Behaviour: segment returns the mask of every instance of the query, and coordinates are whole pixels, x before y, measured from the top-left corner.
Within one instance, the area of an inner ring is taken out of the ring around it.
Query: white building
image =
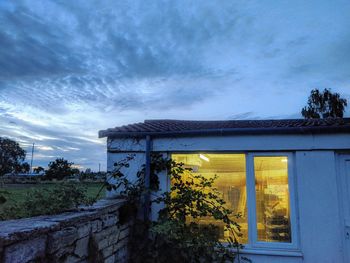
[[[113,170],[113,164],[129,154],[136,154],[127,172],[130,177],[135,176],[141,165],[146,163],[150,151],[162,153],[184,163],[203,175],[218,174],[217,186],[232,209],[236,212],[241,212],[243,216],[241,222],[243,236],[242,241],[245,245],[244,253],[255,263],[268,262],[291,263],[302,262],[313,263],[350,262],[350,119],[327,119],[323,120],[265,120],[243,121],[197,121],[151,120],[140,123],[100,131],[100,137],[107,137],[108,171]],[[169,180],[164,175],[160,181],[162,189],[169,189]],[[157,209],[154,208],[151,215],[155,218]],[[227,235],[223,229],[222,235]]]

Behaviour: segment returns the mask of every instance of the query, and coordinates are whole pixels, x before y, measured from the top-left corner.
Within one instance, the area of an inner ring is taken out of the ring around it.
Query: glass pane
[[[258,239],[259,241],[270,242],[291,242],[290,211],[290,206],[288,180],[288,158],[284,156],[272,157],[254,157],[254,164],[255,178],[256,200],[257,221]]]
[[[246,171],[245,154],[211,154],[203,153],[201,154],[173,154],[172,157],[175,161],[184,163],[186,167],[191,168],[194,174],[200,174],[204,176],[211,177],[217,175],[218,177],[214,185],[222,194],[223,199],[226,201],[226,205],[228,209],[232,210],[234,214],[240,213],[243,216],[237,220],[234,216],[233,219],[240,224],[242,236],[238,241],[245,245],[248,241],[247,207],[246,188]],[[213,221],[208,218],[198,223],[211,223],[219,226],[219,234],[222,240],[227,239],[229,232],[225,230],[224,224]]]

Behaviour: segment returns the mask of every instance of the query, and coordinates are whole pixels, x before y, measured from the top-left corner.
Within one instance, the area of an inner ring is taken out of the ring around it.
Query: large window
[[[171,156],[175,161],[184,163],[187,168],[191,168],[193,174],[198,173],[204,176],[209,177],[218,176],[218,177],[214,185],[222,194],[222,196],[225,201],[228,208],[233,211],[233,214],[241,214],[241,218],[237,219],[233,216],[234,220],[240,224],[242,236],[239,241],[242,243],[248,243],[247,203],[246,184],[246,160],[244,154],[175,154]],[[220,230],[219,234],[222,239],[226,239],[229,235],[229,231],[225,231],[224,224],[222,223],[210,221],[207,218],[206,222],[198,222],[201,223],[210,223],[218,225]]]
[[[287,154],[231,154],[209,153],[192,153],[190,154],[173,154],[172,157],[175,161],[184,163],[186,167],[191,168],[193,173],[198,173],[204,176],[212,177],[217,174],[215,186],[221,193],[225,201],[228,208],[232,210],[235,214],[239,213],[243,216],[237,221],[241,226],[242,236],[239,241],[249,247],[275,247],[279,246],[286,247],[295,248],[295,221],[294,202],[291,202],[290,192],[292,187],[290,163],[291,155]],[[224,227],[219,225],[221,238],[226,238],[228,234]],[[205,223],[213,223],[219,224],[216,222],[209,222],[209,219],[204,219]]]

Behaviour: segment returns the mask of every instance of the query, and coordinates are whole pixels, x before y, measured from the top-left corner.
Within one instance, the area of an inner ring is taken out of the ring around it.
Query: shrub
[[[25,201],[21,203],[16,203],[12,205],[3,205],[2,213],[0,213],[0,219],[3,220],[26,217],[29,217],[41,215],[49,215],[61,213],[76,208],[80,205],[91,205],[95,200],[87,197],[85,187],[72,183],[63,183],[53,186],[55,187],[44,189],[31,189],[26,195]]]
[[[151,167],[151,185],[148,190],[144,184],[145,166],[138,174],[138,180],[131,182],[121,171],[121,167],[128,167],[127,162],[130,157],[116,164],[116,169],[114,176],[117,181],[115,185],[109,185],[108,189],[121,189],[120,193],[127,201],[123,211],[129,213],[135,223],[130,240],[130,262],[168,263],[177,262],[220,262],[251,261],[238,253],[242,246],[237,240],[240,235],[240,227],[234,220],[241,215],[233,215],[231,211],[225,207],[225,202],[218,191],[213,187],[216,177],[208,179],[200,175],[193,175],[189,169],[185,169],[182,163],[164,159],[158,155],[153,155]],[[163,170],[167,171],[172,182],[171,191],[162,193],[148,203],[149,198],[147,195],[156,195],[159,179],[153,177]],[[151,221],[146,219],[140,220],[140,211],[136,210],[143,201],[144,211],[151,209],[152,202],[165,204],[159,212],[159,217],[157,221]],[[225,246],[219,239],[217,224],[198,224],[199,220],[209,218],[224,225],[231,235],[225,241]]]

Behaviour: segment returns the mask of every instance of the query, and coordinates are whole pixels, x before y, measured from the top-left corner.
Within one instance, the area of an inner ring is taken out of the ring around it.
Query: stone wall
[[[42,216],[24,219],[4,221],[0,222],[0,262],[8,263],[43,262],[101,262],[110,263],[115,262],[122,263],[127,262],[127,243],[130,224],[119,221],[119,209],[123,203],[121,200],[102,200],[90,207],[85,207],[73,212],[69,212],[52,216]]]

